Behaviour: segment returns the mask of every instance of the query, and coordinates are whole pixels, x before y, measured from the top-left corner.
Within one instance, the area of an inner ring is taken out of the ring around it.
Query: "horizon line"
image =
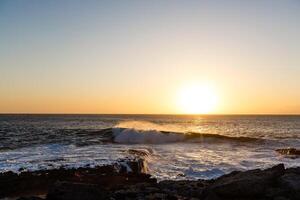
[[[217,116],[226,115],[230,116],[230,115],[234,116],[243,115],[249,115],[247,116],[253,115],[257,115],[282,116],[300,116],[300,113],[206,113],[198,114],[178,113],[24,113],[19,113],[15,112],[9,113],[1,113],[0,111],[0,115],[182,115],[201,116],[199,115],[208,116]]]

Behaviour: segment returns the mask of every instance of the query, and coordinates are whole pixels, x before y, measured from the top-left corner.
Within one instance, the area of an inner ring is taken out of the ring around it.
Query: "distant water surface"
[[[145,158],[148,162],[149,172],[159,179],[181,179],[214,178],[234,170],[243,170],[257,168],[264,168],[283,162],[287,167],[300,166],[300,159],[293,159],[277,154],[274,149],[291,147],[300,149],[300,116],[224,115],[205,115],[201,116],[191,115],[0,115],[0,171],[17,171],[21,169],[32,170],[54,168],[62,166],[75,167],[87,165],[91,166],[110,163],[122,158],[133,156],[130,150],[136,150],[148,153]],[[112,135],[102,134],[101,129],[113,128]],[[177,132],[181,134],[165,134],[164,131]]]

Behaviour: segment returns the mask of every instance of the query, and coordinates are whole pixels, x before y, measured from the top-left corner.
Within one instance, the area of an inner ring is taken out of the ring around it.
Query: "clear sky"
[[[177,105],[178,91],[186,83],[195,82],[212,86],[219,102],[211,113],[227,114],[266,113],[278,114],[300,113],[300,1],[295,0],[199,1],[154,0],[150,1],[135,0],[125,1],[79,1],[1,0],[0,5],[0,113],[182,113]]]

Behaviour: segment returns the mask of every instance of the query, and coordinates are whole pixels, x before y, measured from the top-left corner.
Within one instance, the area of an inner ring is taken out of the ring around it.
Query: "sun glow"
[[[212,86],[209,85],[193,83],[193,84],[186,85],[184,86],[179,90],[177,100],[178,106],[181,112],[188,114],[205,114],[214,112],[216,108],[218,100],[217,94],[215,90]]]

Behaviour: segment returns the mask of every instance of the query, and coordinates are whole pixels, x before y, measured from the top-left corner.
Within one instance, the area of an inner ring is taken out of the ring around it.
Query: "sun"
[[[185,85],[179,89],[178,93],[177,102],[179,108],[181,112],[188,114],[208,114],[214,112],[216,108],[218,100],[218,97],[214,87],[211,86],[206,84],[201,84],[193,83],[191,84]]]

